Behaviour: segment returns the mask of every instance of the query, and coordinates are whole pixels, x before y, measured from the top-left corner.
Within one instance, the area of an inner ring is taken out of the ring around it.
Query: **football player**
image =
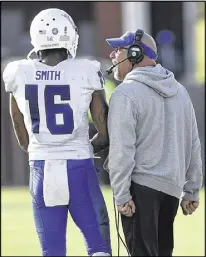
[[[66,256],[66,239],[67,217],[69,211],[75,223],[83,234],[86,244],[88,255],[93,256],[111,256],[109,220],[107,210],[99,184],[93,160],[93,154],[105,149],[109,144],[107,128],[107,119],[108,107],[105,99],[104,82],[100,68],[100,64],[96,61],[75,59],[79,36],[75,25],[72,19],[65,11],[51,8],[41,11],[32,21],[30,29],[31,42],[38,57],[37,59],[25,59],[9,63],[5,69],[3,75],[6,91],[10,93],[10,112],[16,137],[21,148],[29,153],[30,177],[30,192],[32,197],[34,221],[40,242],[43,256]],[[89,141],[88,126],[88,112],[89,108],[98,133]]]

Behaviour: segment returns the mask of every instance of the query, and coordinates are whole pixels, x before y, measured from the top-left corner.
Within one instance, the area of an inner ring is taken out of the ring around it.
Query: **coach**
[[[134,32],[128,32],[119,38],[113,38],[105,40],[114,49],[110,55],[113,65],[108,71],[108,73],[114,72],[114,78],[122,82],[115,90],[110,101],[108,120],[108,125],[110,144],[108,163],[108,168],[111,184],[118,210],[121,214],[123,230],[128,248],[132,256],[172,256],[173,248],[173,224],[178,208],[180,198],[182,210],[185,215],[193,213],[199,204],[199,191],[202,185],[202,172],[201,149],[194,109],[190,98],[184,86],[177,82],[173,73],[156,63],[157,49],[154,39],[142,30]]]

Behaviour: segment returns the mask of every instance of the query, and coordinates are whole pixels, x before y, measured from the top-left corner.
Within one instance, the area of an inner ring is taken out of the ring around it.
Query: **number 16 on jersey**
[[[47,127],[51,134],[55,135],[68,134],[72,134],[74,128],[73,111],[69,103],[54,104],[54,98],[56,95],[60,96],[61,100],[70,100],[70,85],[46,85],[45,88],[44,93],[45,107],[44,105],[46,116],[46,121]],[[25,98],[29,101],[29,105],[30,113],[32,124],[32,132],[38,134],[39,132],[40,119],[38,101],[38,85],[34,84],[25,85]],[[63,124],[57,124],[56,119],[56,114],[63,114]]]

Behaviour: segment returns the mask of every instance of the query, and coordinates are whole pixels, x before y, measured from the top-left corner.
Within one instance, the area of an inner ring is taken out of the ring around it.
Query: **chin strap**
[[[34,48],[28,53],[27,58],[27,59],[31,59],[30,56],[35,52]]]

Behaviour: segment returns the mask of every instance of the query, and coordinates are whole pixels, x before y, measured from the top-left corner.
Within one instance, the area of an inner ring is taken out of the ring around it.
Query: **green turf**
[[[30,195],[27,188],[2,188],[2,225],[1,230],[2,234],[2,256],[41,256],[41,253],[37,236],[35,231],[32,214]],[[175,243],[174,256],[204,256],[204,193],[202,190],[201,195],[201,203],[200,207],[194,215],[190,216],[183,216],[180,209],[175,223]],[[67,256],[87,256],[85,251],[84,242],[79,231],[75,226],[70,217],[69,216],[68,225],[68,229]],[[108,207],[111,223],[111,231],[113,255],[117,255],[117,239],[115,227],[112,197],[111,190],[107,188],[103,188],[104,196]],[[122,245],[120,253],[123,256],[127,256],[125,250]]]

